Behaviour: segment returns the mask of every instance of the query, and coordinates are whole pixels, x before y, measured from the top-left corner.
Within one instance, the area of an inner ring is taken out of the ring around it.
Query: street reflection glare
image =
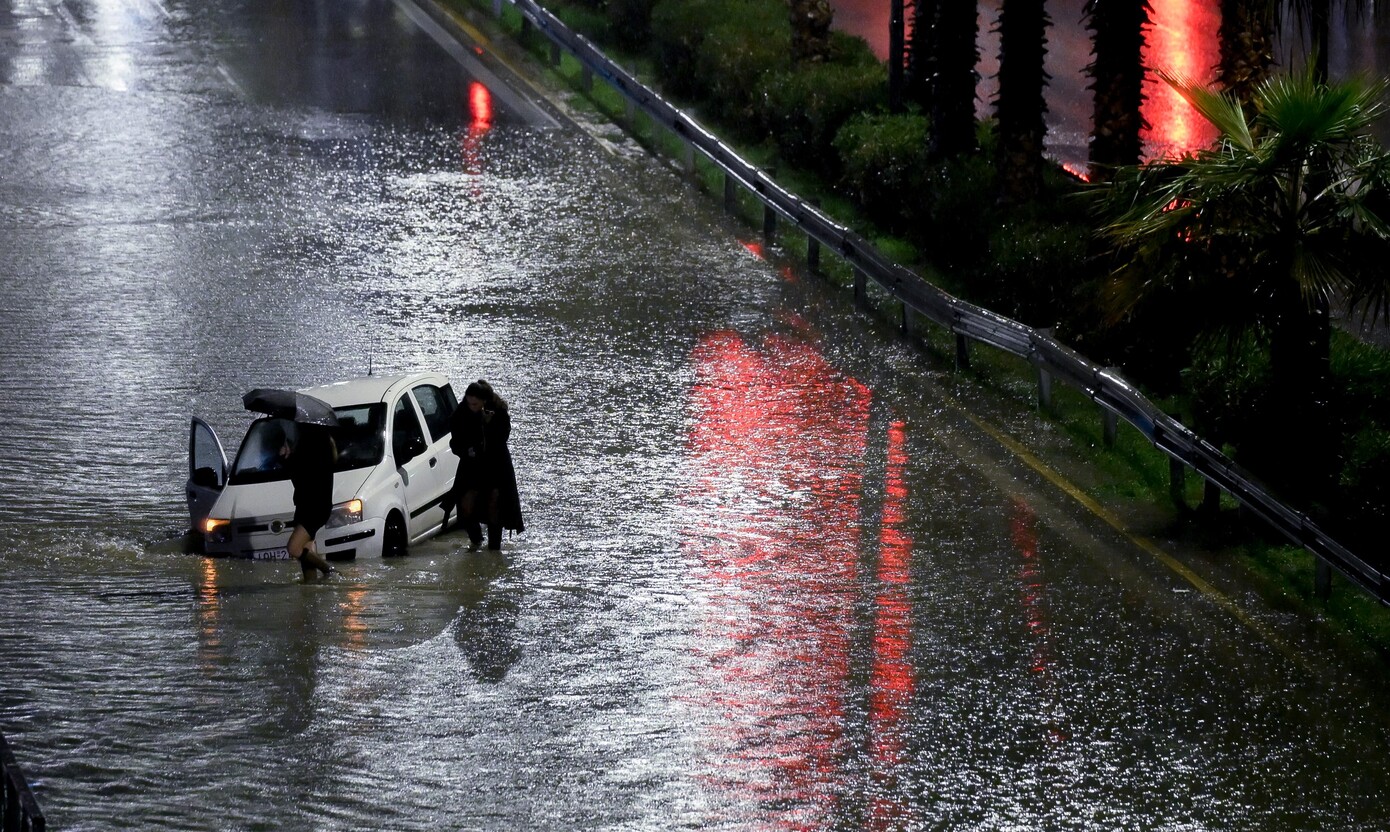
[[[691,396],[692,428],[688,445],[696,480],[689,499],[695,510],[684,546],[704,564],[714,585],[702,636],[709,733],[703,739],[708,778],[713,786],[752,791],[761,802],[791,802],[810,815],[785,813],[776,828],[816,828],[837,791],[837,762],[843,757],[852,624],[855,619],[862,485],[870,396],[861,383],[839,376],[812,347],[781,336],[769,336],[756,346],[730,331],[706,336],[695,350],[697,377]]]
[[[872,804],[869,812],[875,830],[899,829],[911,816],[898,775],[900,766],[911,761],[903,759],[905,723],[916,687],[912,655],[911,563],[914,541],[907,521],[911,495],[904,479],[909,461],[905,447],[905,423],[897,420],[889,426],[882,516],[879,545],[878,594],[876,605],[873,646],[873,668],[869,694],[870,704]]]

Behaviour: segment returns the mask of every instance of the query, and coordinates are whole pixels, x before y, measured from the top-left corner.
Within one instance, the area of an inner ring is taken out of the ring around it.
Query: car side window
[[[449,403],[444,389],[431,385],[424,384],[414,387],[412,392],[423,416],[432,439],[437,441],[449,435],[450,431],[449,421],[453,408]]]
[[[395,405],[392,421],[392,451],[397,465],[401,465],[423,452],[427,446],[421,426],[408,398],[402,397]]]

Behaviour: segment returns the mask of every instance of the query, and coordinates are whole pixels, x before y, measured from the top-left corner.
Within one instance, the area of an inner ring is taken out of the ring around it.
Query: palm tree
[[[1289,469],[1304,487],[1318,487],[1329,456],[1316,440],[1324,434],[1329,386],[1329,304],[1339,297],[1378,315],[1390,297],[1390,185],[1390,155],[1366,131],[1383,113],[1386,84],[1354,80],[1322,85],[1311,67],[1302,73],[1269,78],[1256,88],[1252,100],[1257,114],[1252,121],[1235,95],[1219,93],[1183,78],[1161,76],[1220,131],[1216,146],[1192,155],[1119,170],[1111,186],[1102,193],[1103,236],[1113,244],[1119,262],[1109,292],[1113,316],[1124,317],[1161,290],[1187,291],[1193,314],[1206,309],[1227,332],[1253,332],[1267,342],[1277,417],[1287,421]]]
[[[976,128],[975,103],[978,80],[978,9],[975,0],[950,0],[937,3],[933,34],[929,37],[935,52],[935,72],[932,83],[930,118],[931,151],[935,156],[947,158],[970,152],[976,148]]]
[[[1045,116],[1047,110],[1044,91],[1048,77],[1044,67],[1050,19],[1041,0],[1005,0],[1001,7],[998,26],[1000,63],[995,109],[998,126],[997,159],[1005,198],[1023,200],[1035,196],[1040,187],[1046,131]]]
[[[1098,179],[1107,179],[1115,168],[1124,165],[1135,165],[1140,161],[1142,149],[1141,133],[1146,125],[1141,115],[1142,89],[1145,73],[1142,57],[1144,42],[1143,28],[1148,25],[1151,8],[1146,0],[1087,0],[1083,11],[1093,35],[1093,61],[1085,68],[1092,81],[1088,87],[1094,91],[1094,113],[1089,155],[1092,175]]]

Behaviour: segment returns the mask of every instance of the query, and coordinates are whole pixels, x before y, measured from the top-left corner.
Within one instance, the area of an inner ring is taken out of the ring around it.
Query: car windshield
[[[242,441],[232,468],[229,484],[263,483],[287,479],[289,474],[280,451],[287,439],[292,446],[297,437],[297,426],[292,420],[264,418],[253,422]],[[336,472],[374,466],[382,460],[384,453],[385,405],[380,403],[334,408],[340,424],[332,432],[339,452]]]

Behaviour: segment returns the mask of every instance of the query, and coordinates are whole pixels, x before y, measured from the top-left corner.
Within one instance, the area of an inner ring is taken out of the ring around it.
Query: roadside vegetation
[[[1038,4],[1002,3],[999,91],[990,120],[975,118],[976,21],[973,4],[917,2],[902,75],[894,78],[863,41],[831,30],[815,2],[775,0],[553,0],[547,8],[794,191],[947,291],[1056,336],[1096,362],[1116,367],[1155,401],[1273,487],[1364,559],[1390,571],[1381,525],[1390,513],[1390,354],[1332,327],[1331,308],[1350,302],[1359,313],[1385,314],[1390,288],[1390,155],[1367,135],[1383,112],[1384,84],[1329,80],[1317,59],[1295,74],[1276,72],[1268,46],[1277,4],[1248,0],[1226,2],[1218,87],[1210,89],[1181,78],[1166,79],[1220,130],[1219,144],[1177,160],[1140,160],[1143,4],[1086,3],[1096,104],[1088,182],[1043,157],[1043,59],[1049,22]],[[1231,547],[1278,592],[1390,657],[1390,612],[1339,580],[1327,598],[1314,593],[1313,559],[1303,550],[1252,531]],[[1096,464],[1119,471],[1103,480],[1122,500],[1169,500],[1167,457],[1141,440],[1102,450],[1099,420],[1091,403],[1060,396],[1051,417]],[[1026,401],[1034,395],[1027,367],[985,357],[972,363],[973,376]],[[596,110],[619,124],[628,120],[621,96],[597,81],[585,93]],[[658,151],[675,157],[681,149],[663,130],[628,129]],[[583,71],[567,57],[553,70],[580,89]],[[697,162],[695,175],[717,194],[723,181]],[[507,5],[501,25],[521,37],[520,16]],[[928,335],[924,345],[949,357],[954,345]],[[1182,522],[1211,523],[1212,512],[1187,511]],[[533,33],[529,47],[548,60],[544,38]],[[761,210],[747,196],[741,208],[754,223]],[[846,282],[850,276],[825,257],[824,270]],[[1189,484],[1189,505],[1202,502],[1200,483]],[[778,240],[794,254],[799,242],[789,233]],[[475,0],[448,0],[462,10]]]

